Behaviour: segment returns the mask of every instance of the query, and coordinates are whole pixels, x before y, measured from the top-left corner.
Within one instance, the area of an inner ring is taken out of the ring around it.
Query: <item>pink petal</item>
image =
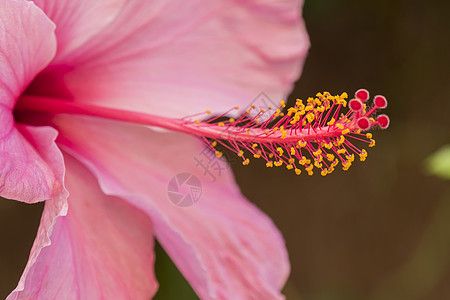
[[[33,0],[33,2],[43,10],[51,20],[57,24],[56,33],[58,40],[58,53],[54,63],[57,63],[66,57],[70,56],[71,52],[82,46],[104,30],[120,11],[126,0],[79,0],[75,1],[71,0]]]
[[[54,120],[61,131],[61,146],[77,157],[95,173],[104,192],[127,200],[149,215],[153,222],[156,236],[183,274],[191,284],[201,299],[282,299],[281,291],[289,272],[289,264],[283,239],[270,219],[242,196],[229,170],[223,170],[214,183],[196,164],[194,158],[199,156],[204,147],[199,141],[187,135],[176,133],[157,133],[143,127],[84,117],[60,116]],[[185,208],[174,205],[168,198],[167,190],[169,181],[176,175],[183,172],[192,173],[200,179],[203,190],[200,200],[193,206]]]
[[[67,216],[58,218],[51,234],[51,245],[42,250],[33,265],[28,265],[17,289],[9,295],[8,300],[17,299],[150,299],[158,288],[153,272],[154,260],[152,226],[149,218],[140,211],[118,198],[106,196],[101,192],[95,178],[78,162],[70,156],[65,157],[67,168],[66,185],[70,193],[69,201],[70,207]],[[38,235],[34,245],[48,244],[42,237],[48,235],[48,215],[54,215],[53,201],[47,201]],[[31,256],[36,256],[32,250]]]
[[[60,193],[55,195],[50,199],[45,202],[45,207],[42,215],[39,229],[31,250],[29,259],[17,287],[10,295],[7,299],[27,299],[25,298],[18,297],[19,293],[24,290],[25,284],[28,274],[36,262],[42,250],[51,244],[50,238],[55,224],[58,217],[67,215],[67,200],[68,194],[64,188]],[[62,160],[62,156],[60,152],[57,158]]]
[[[45,67],[51,60],[56,50],[56,44],[54,32],[54,25],[45,15],[42,11],[31,2],[20,0],[12,0],[10,1],[0,1],[0,14],[2,18],[0,25],[0,196],[27,202],[35,202],[49,199],[58,194],[62,191],[62,179],[64,168],[61,155],[54,142],[56,131],[49,128],[36,128],[25,126],[15,127],[12,110],[17,98],[37,73]]]
[[[37,74],[39,72],[48,65],[55,53],[56,49],[56,42],[54,32],[54,25],[46,16],[42,11],[31,2],[23,0],[12,0],[8,1],[0,1],[0,13],[1,17],[0,28],[0,120],[3,128],[5,124],[9,126],[12,121],[12,116],[7,118],[6,111],[10,114],[17,98]],[[2,127],[0,130],[0,136],[5,132]]]
[[[77,101],[168,116],[183,116],[208,109],[214,112],[222,112],[236,105],[248,105],[263,91],[276,103],[285,98],[299,76],[309,45],[309,41],[300,13],[302,2],[297,0],[279,1],[248,0],[244,1],[202,0],[145,1],[137,0],[126,1],[121,8],[119,2],[115,0],[108,9],[94,18],[88,17],[106,6],[106,1],[96,1],[93,9],[84,4],[93,2],[85,0],[78,6],[67,0],[40,0],[44,10],[52,16],[58,27],[58,41],[63,41],[63,52],[53,64],[67,64],[74,68],[65,77],[67,86]],[[75,34],[81,34],[73,43],[80,46],[67,46],[65,42]],[[86,36],[91,38],[80,45]],[[70,54],[66,53],[67,48],[73,49]],[[117,9],[115,15],[111,6]]]
[[[54,129],[47,127],[36,127],[19,125],[17,129],[13,127],[8,135],[0,139],[0,196],[11,199],[32,203],[42,201],[53,198],[64,192],[63,187],[64,165],[61,153],[55,143],[57,133]]]

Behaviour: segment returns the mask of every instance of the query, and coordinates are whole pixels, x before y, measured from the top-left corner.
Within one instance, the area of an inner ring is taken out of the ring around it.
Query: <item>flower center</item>
[[[356,146],[355,143],[364,143],[370,147],[376,145],[371,133],[361,133],[377,125],[387,129],[390,119],[385,115],[379,115],[376,120],[372,116],[374,112],[387,106],[386,98],[375,95],[373,104],[369,108],[366,103],[370,94],[364,89],[356,91],[355,98],[348,102],[349,110],[345,113],[341,112],[347,105],[347,93],[334,96],[326,92],[307,99],[306,104],[298,98],[295,105],[284,112],[285,104],[282,100],[279,107],[256,110],[254,105],[237,119],[226,119],[226,116],[231,110],[219,116],[209,118],[210,111],[196,115],[199,119],[193,119],[194,116],[177,119],[142,113],[77,103],[65,100],[39,96],[23,95],[15,107],[17,111],[37,111],[55,114],[78,114],[159,127],[200,137],[219,158],[223,153],[215,148],[218,144],[233,151],[241,158],[244,165],[248,165],[251,157],[265,159],[267,167],[286,165],[287,169],[294,169],[297,175],[301,173],[299,166],[303,166],[308,174],[312,175],[314,167],[318,168],[323,176],[332,172],[341,161],[344,171],[350,167],[357,154],[362,162],[367,158],[367,151]],[[268,112],[272,114],[263,122],[260,117]]]

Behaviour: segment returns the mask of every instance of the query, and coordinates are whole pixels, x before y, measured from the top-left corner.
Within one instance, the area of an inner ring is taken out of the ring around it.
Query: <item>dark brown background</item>
[[[423,161],[442,145],[450,142],[449,118],[450,106],[450,61],[449,57],[450,5],[448,1],[380,0],[376,1],[338,0],[306,0],[304,13],[312,45],[304,70],[290,101],[326,90],[332,93],[351,92],[361,87],[367,88],[374,94],[383,94],[390,100],[387,112],[391,118],[391,127],[386,131],[375,131],[377,146],[370,151],[366,163],[355,163],[348,172],[338,171],[323,179],[320,175],[298,177],[283,169],[266,169],[262,163],[254,163],[247,167],[233,164],[237,179],[245,195],[257,204],[272,217],[286,238],[292,264],[292,274],[285,291],[289,299],[337,300],[346,299],[450,299],[450,183],[426,174]],[[26,205],[6,200],[0,202],[0,298],[7,295],[15,286],[25,265],[39,221],[42,205]],[[162,252],[158,249],[157,271],[162,283],[157,299],[191,299],[190,292]]]

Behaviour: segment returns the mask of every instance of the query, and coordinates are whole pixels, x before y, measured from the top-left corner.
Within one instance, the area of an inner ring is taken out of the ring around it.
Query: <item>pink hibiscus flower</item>
[[[168,200],[167,185],[176,174],[187,172],[204,179],[204,172],[195,166],[193,159],[204,147],[199,140],[189,135],[101,118],[59,113],[56,105],[41,110],[54,110],[50,113],[18,109],[17,103],[27,103],[31,107],[40,105],[39,99],[51,99],[80,106],[87,105],[131,112],[177,118],[209,109],[220,113],[234,106],[246,104],[263,90],[275,99],[284,98],[299,75],[308,46],[308,39],[300,14],[301,1],[290,0],[280,1],[244,0],[238,1],[78,0],[5,0],[0,2],[0,196],[28,203],[46,201],[41,222],[27,265],[16,289],[9,295],[9,299],[148,299],[156,293],[157,284],[153,270],[154,256],[153,249],[155,236],[201,299],[282,299],[280,292],[290,271],[283,239],[270,219],[242,196],[230,171],[224,170],[215,182],[204,180],[201,199],[189,208],[179,208]]]

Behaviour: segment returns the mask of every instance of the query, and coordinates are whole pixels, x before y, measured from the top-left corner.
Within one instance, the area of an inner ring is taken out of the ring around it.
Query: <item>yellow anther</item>
[[[343,165],[342,169],[345,171],[347,171],[351,166],[352,162],[350,161],[345,161],[341,164]]]
[[[313,113],[308,113],[306,116],[307,119],[309,123],[312,123],[315,117]]]
[[[262,113],[264,113],[266,112],[262,109],[260,109],[261,114]]]
[[[249,130],[248,127],[245,131],[246,134],[249,134]]]
[[[224,123],[223,122],[219,122],[218,125],[218,126],[223,127],[224,125]]]
[[[206,114],[211,114],[211,111],[210,110],[206,110]]]
[[[343,147],[341,150],[340,148],[337,152],[338,154],[342,154],[346,153],[346,151]]]
[[[298,109],[294,107],[290,107],[288,110],[288,114],[286,115],[290,116],[298,111]]]
[[[323,176],[326,176],[327,174],[327,169],[323,169],[321,172],[322,177]]]
[[[246,159],[241,163],[244,165],[249,165],[249,161],[250,162],[248,158]]]
[[[334,161],[333,162],[331,165],[333,167],[337,166],[339,164],[339,160],[337,159]]]
[[[280,103],[280,105],[284,108],[286,106],[285,101],[281,100]]]
[[[295,163],[295,159],[293,158],[291,158],[288,160],[289,164],[294,164]]]
[[[315,161],[314,164],[317,168],[322,168],[322,164],[317,161]]]
[[[340,97],[343,99],[347,99],[348,98],[348,94],[345,92],[343,92]]]
[[[299,140],[298,142],[298,146],[301,147],[305,147],[307,143],[308,142]]]
[[[270,134],[269,130],[265,130],[266,135],[269,135]]]
[[[295,171],[296,175],[300,175],[301,174],[301,170],[296,168]]]
[[[287,165],[286,164],[286,168],[289,170],[293,169],[293,165],[289,165],[291,164]]]
[[[282,165],[283,163],[283,161],[281,160],[277,161],[276,162],[275,160],[274,165],[278,167]]]
[[[234,123],[235,121],[235,119],[231,118],[229,120],[230,123]]]
[[[274,127],[272,130],[275,132],[278,131],[279,128],[278,127]]]
[[[266,163],[266,167],[273,167],[273,163],[274,162],[270,161]]]
[[[317,160],[318,162],[322,162],[323,160],[323,156],[322,155],[318,157]]]
[[[349,162],[353,162],[354,160],[354,154],[350,154],[352,155],[346,155],[346,157]]]
[[[336,103],[343,106],[344,107],[346,107],[347,103],[347,101],[345,101],[345,100],[338,97],[336,100]]]
[[[304,110],[306,111],[310,111],[314,109],[314,106],[308,104],[305,108]]]
[[[274,154],[273,153],[269,153],[268,157],[271,158],[275,157],[274,156]]]
[[[367,155],[368,155],[366,150],[362,149],[361,153],[359,154],[360,158],[360,161],[365,161],[367,157]]]
[[[336,126],[337,128],[343,130],[344,128],[344,127],[341,123],[337,123]]]
[[[242,157],[244,153],[243,150],[240,150],[238,154],[239,157]]]
[[[317,151],[313,152],[313,155],[317,157],[322,154],[322,150],[319,148]]]
[[[284,150],[280,147],[278,147],[277,150],[278,151],[280,156],[282,156],[284,152]]]
[[[366,137],[369,139],[372,139],[373,135],[372,137],[372,133],[366,133]]]
[[[301,156],[303,157],[299,160],[299,164],[304,165],[305,165],[307,160],[305,156]]]
[[[375,140],[374,139],[370,139],[369,147],[374,147],[375,145]]]
[[[258,145],[259,144],[254,143],[252,146],[253,151]]]
[[[235,106],[237,107],[234,107],[234,109],[239,110],[239,106]]]
[[[213,141],[211,144],[212,147],[216,147],[217,145],[217,141]]]
[[[282,134],[281,138],[284,139],[286,138],[287,133],[288,132],[284,130],[280,132],[282,133]]]
[[[332,161],[334,161],[335,157],[333,154],[327,154],[326,157],[327,155],[327,160],[331,162]]]
[[[215,153],[216,157],[220,158],[221,156],[222,158],[223,153],[219,151],[216,151]]]
[[[254,109],[255,109],[255,106],[254,105],[250,105],[251,108]]]
[[[371,123],[375,122],[375,119],[373,118],[369,118],[369,119]]]
[[[295,155],[296,152],[294,147],[291,147],[290,149],[290,153],[291,155]]]
[[[197,124],[199,124],[201,123],[197,120],[193,121]]]
[[[347,128],[343,130],[342,133],[344,135],[350,133],[350,129],[348,128]]]
[[[303,114],[306,112],[303,111],[299,111],[301,112],[297,112],[294,117],[293,120],[294,118],[295,122],[298,122]]]
[[[249,114],[252,112],[249,110],[247,110],[246,113]]]
[[[333,143],[331,142],[327,143],[326,144],[325,142],[324,147],[328,149],[332,149],[333,147]]]
[[[336,121],[335,118],[333,118],[326,124],[329,126],[333,125],[335,122]]]
[[[342,145],[345,141],[345,137],[343,135],[339,137],[335,143],[334,141],[334,145],[338,146]]]

